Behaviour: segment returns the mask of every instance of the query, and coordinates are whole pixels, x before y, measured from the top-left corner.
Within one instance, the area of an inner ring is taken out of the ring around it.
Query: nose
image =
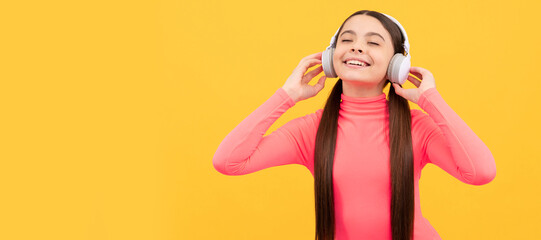
[[[352,50],[350,51],[354,52],[359,51],[357,52],[362,53],[362,49],[354,47],[350,49]]]

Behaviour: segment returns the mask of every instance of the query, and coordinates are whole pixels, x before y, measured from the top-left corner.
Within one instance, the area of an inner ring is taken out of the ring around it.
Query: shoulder
[[[440,128],[430,116],[421,110],[415,109],[411,109],[411,130],[413,140],[424,147],[434,136],[437,136],[442,133]]]
[[[295,144],[300,148],[308,162],[313,158],[313,148],[314,150],[316,136],[323,110],[319,108],[318,110],[300,117],[295,118],[291,120],[278,129],[277,131],[283,134],[289,135],[289,139],[294,140]],[[310,163],[307,164],[310,166]]]
[[[421,110],[417,109],[411,109],[410,111],[411,113],[412,123],[412,125],[414,121],[415,122],[421,121],[428,117],[429,117],[426,113]]]
[[[317,129],[318,126],[322,116],[323,110],[324,109],[317,109],[316,111],[306,115],[302,117],[308,125],[311,125],[314,126],[312,127]]]
[[[313,116],[314,117],[318,119],[322,119],[321,118],[323,112],[323,109],[320,109],[316,110],[313,114],[312,112]]]
[[[438,127],[436,124],[430,116],[421,110],[415,109],[411,109],[411,125],[412,131],[430,131]]]
[[[319,123],[321,119],[323,111],[323,109],[317,109],[317,110],[311,113],[305,115],[298,118],[296,119],[301,119],[306,122]]]
[[[302,133],[306,133],[307,132],[311,129],[317,129],[322,115],[323,109],[319,109],[311,113],[293,119],[288,122],[284,125],[285,128],[292,129],[296,129]]]

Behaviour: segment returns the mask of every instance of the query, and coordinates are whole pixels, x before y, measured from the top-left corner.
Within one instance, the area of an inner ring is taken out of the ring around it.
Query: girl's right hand
[[[318,82],[312,86],[308,84],[313,78],[323,71],[322,65],[314,69],[307,73],[306,74],[307,69],[318,64],[322,64],[321,57],[323,52],[319,52],[314,54],[304,57],[300,62],[293,72],[286,81],[282,88],[286,91],[291,98],[296,102],[315,96],[320,91],[324,88],[326,77],[325,75],[319,78]]]

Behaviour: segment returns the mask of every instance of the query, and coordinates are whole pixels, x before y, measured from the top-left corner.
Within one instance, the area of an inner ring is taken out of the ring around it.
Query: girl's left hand
[[[396,83],[392,83],[394,88],[397,95],[401,96],[406,99],[417,104],[418,101],[423,92],[431,88],[436,88],[435,80],[431,72],[426,69],[419,67],[410,67],[410,73],[418,77],[421,81],[418,80],[409,74],[407,79],[414,84],[418,88],[410,89],[403,89],[400,85]]]

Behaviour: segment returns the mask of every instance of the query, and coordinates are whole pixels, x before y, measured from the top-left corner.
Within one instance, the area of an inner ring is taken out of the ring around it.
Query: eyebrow
[[[371,36],[376,35],[383,39],[383,41],[385,41],[384,37],[378,33],[374,32],[369,32],[364,35],[366,36]],[[339,35],[341,36],[346,33],[350,33],[351,34],[356,35],[356,33],[354,31],[350,30],[346,30]]]

